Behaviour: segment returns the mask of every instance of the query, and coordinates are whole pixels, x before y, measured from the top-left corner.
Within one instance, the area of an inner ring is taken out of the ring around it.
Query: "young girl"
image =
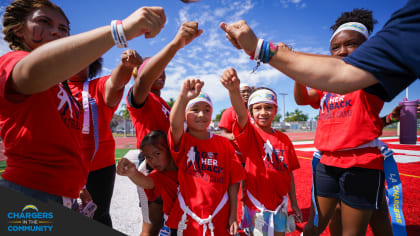
[[[74,97],[83,105],[85,117],[82,130],[83,136],[83,153],[89,161],[89,173],[86,187],[91,195],[94,202],[98,206],[93,218],[102,223],[112,227],[112,223],[109,211],[112,196],[114,187],[115,175],[115,143],[110,126],[113,115],[122,97],[126,83],[130,80],[133,69],[141,64],[142,59],[138,53],[134,50],[129,49],[123,52],[121,56],[121,60],[110,76],[93,79],[101,69],[102,58],[97,60],[89,66],[67,81]],[[99,135],[95,140],[95,131]],[[94,105],[96,108],[96,114],[94,111]]]
[[[154,201],[157,197],[161,197],[163,202],[163,211],[165,215],[165,220],[166,220],[172,208],[177,197],[177,190],[178,186],[177,175],[177,168],[172,158],[167,141],[167,136],[165,132],[161,131],[152,131],[143,138],[140,146],[146,161],[154,170],[147,176],[137,170],[135,164],[131,162],[126,158],[122,158],[117,167],[117,173],[123,176],[127,176],[138,186],[145,189],[148,197],[149,201]],[[172,235],[176,235],[176,229],[172,229]]]
[[[129,91],[127,98],[127,107],[133,124],[136,131],[137,144],[137,148],[140,148],[140,144],[144,136],[151,131],[156,130],[161,130],[167,133],[169,128],[169,118],[170,108],[164,99],[161,98],[161,91],[164,87],[166,78],[165,69],[168,64],[180,49],[192,42],[195,38],[201,35],[202,30],[198,29],[198,22],[184,22],[180,27],[174,39],[163,48],[154,56],[145,60],[133,76],[135,78],[133,87]],[[163,214],[161,201],[159,199],[153,202],[149,202],[147,208],[143,205],[142,209],[143,215],[142,234],[146,235],[151,234],[156,235],[162,227],[161,223]],[[140,163],[143,159],[140,153],[139,157]],[[139,195],[143,195],[142,190],[139,190]]]
[[[295,82],[295,100],[300,105],[309,105],[320,110],[315,140],[315,147],[322,152],[322,158],[316,168],[315,179],[315,192],[319,214],[319,224],[317,229],[312,227],[313,217],[312,212],[304,231],[305,235],[310,235],[320,233],[324,230],[331,218],[330,230],[332,235],[364,235],[369,221],[375,235],[392,235],[385,197],[383,193],[384,187],[383,158],[378,148],[374,146],[368,147],[357,147],[375,140],[381,135],[383,125],[392,121],[386,119],[382,122],[379,115],[384,103],[381,99],[362,90],[343,95],[325,92],[313,89],[307,91],[305,86]],[[373,31],[373,26],[376,22],[372,17],[372,12],[364,9],[356,9],[351,12],[344,12],[331,28],[335,31],[330,41],[330,51],[332,56],[345,57],[349,55],[368,39],[368,34]],[[342,217],[332,217],[338,201]]]
[[[0,115],[1,137],[4,143],[7,166],[2,176],[1,185],[43,201],[52,200],[63,204],[63,197],[76,199],[85,183],[88,175],[87,160],[83,160],[81,144],[82,114],[77,103],[72,97],[67,85],[62,83],[90,64],[117,43],[113,40],[112,27],[106,26],[84,33],[67,37],[69,33],[69,22],[62,10],[47,0],[16,0],[6,8],[3,21],[5,38],[13,51],[0,57]],[[149,37],[154,37],[163,27],[165,20],[164,9],[157,7],[145,7],[137,10],[122,22],[126,40],[145,34]]]
[[[211,121],[212,109],[212,102],[206,93],[199,93],[204,83],[197,79],[186,79],[183,84],[179,95],[174,104],[170,117],[169,143],[173,158],[179,170],[178,177],[180,188],[177,200],[166,224],[172,228],[178,228],[178,235],[232,235],[237,233],[238,226],[236,217],[237,195],[240,181],[244,178],[244,172],[229,141],[223,137],[209,133],[207,129]],[[184,132],[184,120],[186,121],[188,131]]]
[[[228,89],[232,104],[237,116],[237,124],[233,127],[233,132],[241,150],[246,159],[245,170],[247,173],[247,178],[245,181],[245,198],[244,227],[250,227],[254,234],[275,235],[284,235],[287,229],[288,219],[287,213],[288,201],[286,194],[288,194],[291,202],[291,206],[300,222],[302,215],[297,204],[294,186],[294,179],[292,171],[300,167],[296,156],[294,148],[289,138],[284,134],[271,128],[271,124],[277,111],[277,101],[276,94],[271,90],[264,88],[256,89],[250,96],[248,103],[248,107],[251,115],[254,120],[255,125],[249,121],[248,113],[243,104],[239,88],[240,82],[234,69],[229,67],[223,74],[221,80],[222,84]]]

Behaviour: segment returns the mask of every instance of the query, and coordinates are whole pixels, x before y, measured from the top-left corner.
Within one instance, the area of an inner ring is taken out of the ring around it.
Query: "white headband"
[[[368,37],[368,31],[366,26],[361,23],[357,22],[347,22],[338,27],[339,28],[335,31],[330,39],[330,43],[331,42],[335,35],[342,31],[347,30],[351,30],[356,31],[362,34],[366,39],[367,41]]]
[[[250,106],[257,103],[266,103],[273,104],[277,106],[277,99],[276,94],[271,91],[271,90],[266,89],[262,89],[256,91],[251,94],[249,99],[248,102],[248,108],[252,107]]]
[[[186,110],[186,111],[191,107],[197,103],[200,102],[205,102],[211,106],[213,108],[212,102],[210,98],[207,93],[201,92],[198,96],[190,100],[187,105]]]
[[[244,87],[251,87],[246,83],[240,83],[240,88],[242,89]]]

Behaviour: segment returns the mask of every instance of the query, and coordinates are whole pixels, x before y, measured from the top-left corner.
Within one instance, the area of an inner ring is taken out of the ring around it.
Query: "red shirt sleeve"
[[[184,132],[181,138],[180,142],[178,146],[175,146],[172,136],[171,128],[170,130],[169,128],[168,137],[168,142],[169,148],[171,152],[172,157],[176,164],[178,168],[182,165],[181,160],[182,162],[182,157],[180,154],[182,150],[180,148],[185,146],[185,138],[186,134]]]
[[[251,123],[249,119],[247,123],[243,129],[240,129],[239,125],[235,119],[235,122],[233,126],[233,133],[240,149],[243,154],[250,152],[250,150],[255,143],[255,139],[256,135],[251,135],[255,132],[253,132],[253,128]]]
[[[145,194],[146,193],[148,200],[149,201],[153,201],[157,199],[160,195],[159,189],[156,184],[159,181],[156,181],[156,170],[154,170],[147,176],[150,177],[153,179],[155,186],[153,189],[144,189]]]
[[[232,127],[235,121],[233,117],[233,115],[234,111],[233,111],[232,107],[230,107],[225,110],[222,115],[218,126],[220,128],[226,129],[228,132],[232,132]]]
[[[22,99],[27,97],[27,96],[16,93],[18,92],[12,91],[6,91],[6,86],[8,79],[12,77],[11,76],[13,69],[18,62],[30,53],[23,51],[14,51],[6,54],[0,57],[0,97],[4,98],[9,101],[11,97],[9,95],[13,96],[13,101],[16,95],[16,99]]]

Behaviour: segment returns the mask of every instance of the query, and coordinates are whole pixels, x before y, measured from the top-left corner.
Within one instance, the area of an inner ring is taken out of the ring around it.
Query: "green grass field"
[[[133,150],[132,149],[116,149],[115,154],[115,158],[117,164],[118,162],[129,150]],[[0,161],[0,175],[3,173],[6,166],[6,161]],[[1,180],[1,176],[0,177]]]

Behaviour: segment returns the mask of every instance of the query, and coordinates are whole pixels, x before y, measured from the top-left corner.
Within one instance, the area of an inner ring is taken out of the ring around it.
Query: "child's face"
[[[148,165],[149,165],[154,169],[158,171],[163,171],[169,166],[170,162],[170,155],[168,149],[160,145],[156,146],[151,144],[149,145],[144,146],[142,150],[145,156],[146,161]]]
[[[160,90],[164,88],[165,83],[166,79],[166,74],[165,72],[161,72],[163,73],[159,76],[160,77],[156,79],[152,85],[152,89]]]
[[[69,27],[67,22],[64,16],[60,12],[46,7],[42,7],[44,8],[37,9],[30,13],[26,18],[24,22],[23,27],[15,32],[18,37],[22,38],[24,44],[28,49],[33,50],[42,45],[46,43],[69,35]]]
[[[332,56],[334,56],[345,57],[349,55],[359,47],[366,40],[362,34],[356,31],[348,30],[344,30],[335,35],[330,44],[330,51]]]
[[[265,103],[257,103],[252,106],[252,110],[253,118],[255,122],[256,125],[263,128],[267,128],[271,127],[271,124],[277,112],[277,108],[278,107],[273,104]]]
[[[206,131],[211,121],[212,112],[212,108],[208,103],[204,102],[198,102],[189,108],[186,112],[186,120],[188,128],[192,130],[199,131]]]

